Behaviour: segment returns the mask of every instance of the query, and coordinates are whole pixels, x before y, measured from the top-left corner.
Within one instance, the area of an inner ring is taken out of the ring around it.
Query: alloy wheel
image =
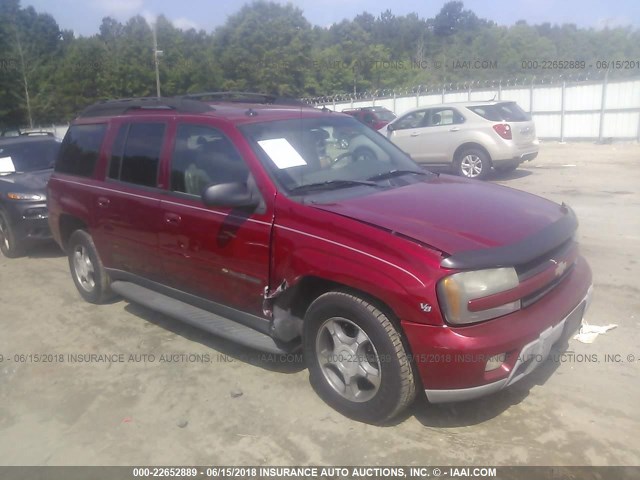
[[[326,320],[320,328],[316,337],[316,355],[323,374],[329,384],[336,392],[349,401],[358,402],[366,402],[375,396],[381,384],[381,362],[375,346],[365,331],[353,322],[342,317],[334,317]]]
[[[482,160],[478,155],[474,154],[468,154],[462,158],[460,165],[461,170],[465,177],[470,178],[474,178],[479,176],[482,172],[483,168],[483,164]]]
[[[77,245],[75,249],[74,248],[73,259],[74,273],[78,282],[84,290],[90,293],[95,289],[95,273],[93,264],[86,248],[82,245]]]

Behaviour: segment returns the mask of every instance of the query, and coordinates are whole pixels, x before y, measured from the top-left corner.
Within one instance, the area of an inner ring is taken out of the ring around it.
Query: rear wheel
[[[416,387],[413,369],[399,331],[383,312],[363,298],[345,292],[329,292],[317,298],[310,306],[305,317],[304,344],[305,354],[312,384],[325,402],[346,416],[362,421],[374,423],[384,422],[404,410],[415,398]]]
[[[80,295],[88,302],[96,304],[100,304],[104,303],[113,297],[110,287],[110,280],[99,257],[91,236],[85,230],[77,230],[70,237],[67,248],[69,265],[72,277]]]
[[[457,157],[455,163],[455,169],[457,174],[467,178],[478,179],[482,179],[486,177],[491,169],[491,162],[488,155],[483,150],[473,148],[462,151]]]
[[[24,250],[23,246],[18,244],[14,231],[5,212],[0,211],[0,250],[5,257],[10,258],[16,258],[21,256],[24,254]]]

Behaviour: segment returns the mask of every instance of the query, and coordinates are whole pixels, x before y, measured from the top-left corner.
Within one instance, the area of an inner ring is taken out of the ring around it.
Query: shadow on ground
[[[35,245],[28,250],[26,254],[28,258],[38,259],[49,258],[58,258],[63,257],[66,255],[54,241],[50,241]]]
[[[488,177],[487,180],[496,181],[506,181],[518,179],[526,177],[534,173],[530,170],[520,168],[509,172],[501,172],[493,170]]]
[[[122,300],[127,303],[124,310],[177,335],[210,348],[214,357],[218,354],[229,356],[233,359],[247,363],[256,367],[275,372],[290,374],[300,372],[306,368],[303,356],[300,351],[290,354],[279,355],[261,352],[235,343],[170,317],[137,304]]]

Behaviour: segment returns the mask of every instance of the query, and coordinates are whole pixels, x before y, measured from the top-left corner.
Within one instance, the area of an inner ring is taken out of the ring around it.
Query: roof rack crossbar
[[[202,101],[224,102],[237,103],[254,103],[270,105],[308,106],[309,105],[298,99],[290,97],[282,97],[270,94],[236,91],[218,91],[214,92],[206,92],[185,94],[180,98],[193,99],[198,99]]]
[[[88,107],[80,113],[79,118],[121,115],[133,110],[172,110],[183,113],[204,113],[215,110],[215,106],[210,104],[218,102],[297,106],[312,108],[308,104],[298,99],[286,97],[279,97],[274,95],[258,93],[233,91],[225,92],[211,92],[193,93],[170,97],[137,97],[100,101]]]
[[[195,99],[203,99],[208,98],[220,101],[236,102],[241,103],[261,101],[259,103],[272,103],[276,98],[274,95],[249,92],[233,91],[216,91],[214,92],[205,92],[185,94],[180,98]]]
[[[80,118],[85,117],[90,117],[120,115],[132,110],[174,110],[178,112],[193,113],[203,113],[214,110],[213,107],[203,102],[186,98],[176,97],[138,97],[113,100],[107,100],[96,103],[86,108],[79,116]]]

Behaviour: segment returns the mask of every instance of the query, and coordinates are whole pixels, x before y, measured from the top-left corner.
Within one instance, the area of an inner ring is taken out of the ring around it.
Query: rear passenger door
[[[161,201],[162,225],[159,236],[159,248],[164,269],[163,283],[184,292],[261,317],[264,288],[268,285],[270,236],[272,225],[272,212],[266,204],[254,211],[247,211],[205,206],[200,197],[208,185],[235,182],[253,182],[249,168],[229,137],[220,128],[194,123],[178,122],[176,126],[175,143],[172,149],[168,174],[170,185]]]
[[[159,167],[165,140],[166,122],[137,121],[116,124],[117,133],[111,147],[106,179],[96,198],[97,230],[95,241],[100,251],[106,252],[105,265],[109,267],[152,280],[159,280],[163,268],[158,261],[158,230],[160,223],[160,206],[158,182]]]

